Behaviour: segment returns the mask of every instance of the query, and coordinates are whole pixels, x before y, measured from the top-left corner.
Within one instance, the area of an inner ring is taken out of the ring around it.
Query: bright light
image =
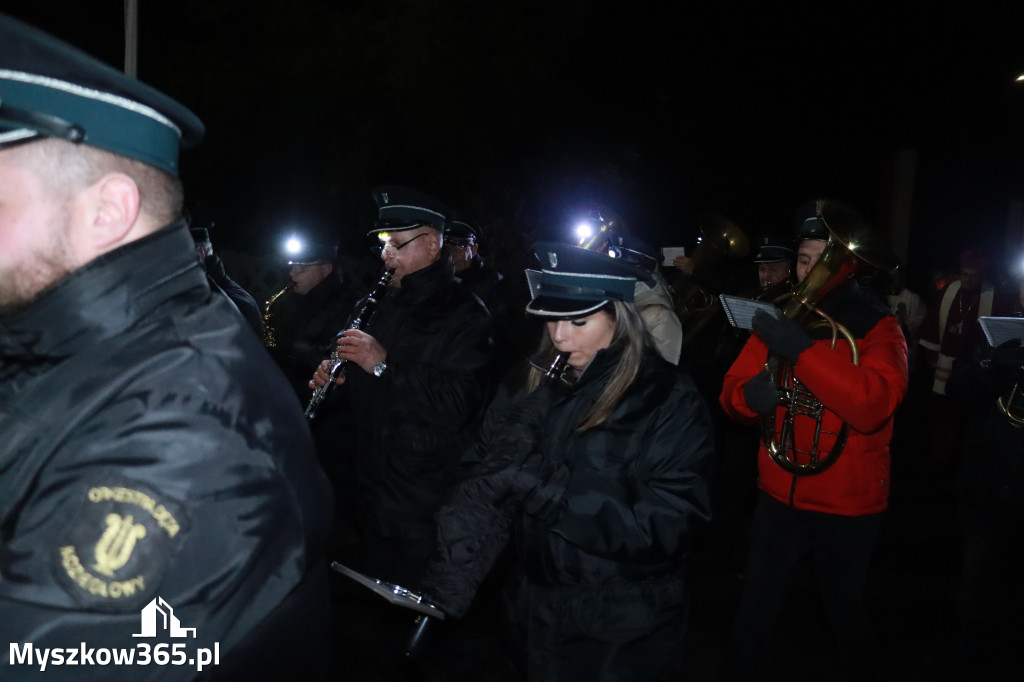
[[[1024,82],[1024,74],[1021,74],[1015,79],[1017,83],[1018,82]]]
[[[577,224],[575,231],[578,238],[581,242],[591,237],[594,232],[593,227],[589,222],[583,221]]]
[[[303,243],[297,236],[290,236],[285,243],[285,248],[286,252],[295,255],[299,254],[303,249]]]

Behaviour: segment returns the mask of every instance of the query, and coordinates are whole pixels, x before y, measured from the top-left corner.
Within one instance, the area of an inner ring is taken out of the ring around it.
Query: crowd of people
[[[501,272],[484,260],[482,228],[471,217],[416,189],[382,185],[371,192],[377,214],[366,236],[379,244],[381,279],[368,295],[345,279],[331,235],[297,247],[285,258],[287,285],[261,309],[215,256],[208,229],[188,224],[178,172],[179,149],[199,142],[204,125],[179,102],[30,27],[0,15],[0,553],[1,677],[20,680],[81,656],[74,679],[136,679],[138,669],[118,663],[119,651],[146,657],[146,679],[677,681],[683,679],[692,587],[686,568],[696,546],[710,542],[738,564],[744,584],[721,672],[722,680],[755,680],[797,567],[810,561],[837,646],[836,679],[885,679],[863,597],[892,483],[890,445],[914,371],[927,371],[934,405],[933,471],[954,481],[964,535],[956,679],[1014,679],[1022,668],[1009,603],[1024,518],[1023,288],[1005,293],[988,282],[985,253],[966,250],[955,281],[924,298],[906,289],[885,239],[852,208],[825,198],[800,206],[792,232],[751,239],[723,216],[707,216],[694,249],[669,261],[616,220],[597,217],[596,233],[575,243],[534,243],[530,268]],[[348,667],[335,627],[342,612],[374,632],[364,667]],[[369,602],[359,596],[368,584],[393,598]]]

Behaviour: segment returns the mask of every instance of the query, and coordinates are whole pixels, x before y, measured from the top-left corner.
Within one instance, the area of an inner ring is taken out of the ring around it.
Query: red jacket
[[[827,454],[843,421],[850,425],[847,443],[835,462],[821,474],[796,477],[786,472],[770,459],[762,442],[758,453],[759,487],[776,499],[795,508],[842,515],[856,516],[880,512],[886,508],[890,483],[890,460],[889,445],[892,433],[893,414],[905,394],[908,376],[906,342],[895,317],[883,317],[858,341],[859,365],[852,364],[848,343],[840,337],[835,350],[830,350],[830,340],[818,340],[800,355],[793,373],[826,408],[819,442],[823,455]],[[743,393],[743,385],[764,368],[768,346],[754,333],[725,377],[719,402],[730,417],[741,422],[755,421],[760,417],[747,406]],[[808,417],[796,417],[795,434],[798,449],[808,449],[813,436],[814,420]],[[784,410],[778,408],[775,425],[781,424]]]

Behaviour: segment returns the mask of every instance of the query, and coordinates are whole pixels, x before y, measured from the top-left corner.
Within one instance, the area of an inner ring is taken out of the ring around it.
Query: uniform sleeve
[[[673,396],[657,408],[658,413],[649,430],[643,434],[643,450],[631,465],[626,476],[609,472],[571,470],[560,513],[550,530],[590,554],[628,561],[659,561],[678,555],[687,549],[695,531],[710,519],[708,480],[713,453],[713,442],[707,408],[694,389],[678,388]]]
[[[908,378],[906,341],[895,317],[888,316],[882,318],[862,340],[858,340],[859,364],[853,364],[846,342],[840,340],[832,351],[828,344],[819,341],[801,354],[794,368],[794,376],[802,382],[822,404],[858,432],[872,434],[888,422],[905,395]]]
[[[307,565],[308,534],[289,485],[301,485],[313,500],[328,492],[314,475],[312,446],[304,436],[291,442],[296,461],[306,457],[309,474],[287,484],[264,448],[276,446],[273,434],[251,427],[236,412],[230,396],[210,396],[207,385],[188,386],[168,378],[178,391],[158,388],[162,377],[139,383],[80,423],[39,475],[40,485],[27,494],[0,552],[0,639],[43,647],[101,647],[131,649],[143,641],[134,637],[143,629],[142,609],[158,598],[172,606],[183,627],[197,628],[197,634],[187,640],[190,651],[218,640],[224,653],[235,643],[226,633],[247,631],[299,582]],[[169,666],[146,672],[157,680],[161,675],[180,676],[183,669]],[[100,679],[121,679],[113,669],[96,666]],[[306,507],[329,513],[329,496]],[[206,393],[210,399],[205,408],[193,403]],[[93,668],[76,668],[84,680]],[[137,678],[134,667],[121,670]]]
[[[760,415],[752,410],[747,404],[743,392],[744,385],[764,368],[768,353],[767,347],[759,336],[751,334],[739,355],[728,370],[724,378],[722,390],[718,400],[727,416],[740,423],[751,423],[759,419]]]
[[[454,319],[446,328],[446,337],[443,347],[447,349],[444,362],[435,364],[407,361],[400,357],[388,356],[388,368],[382,378],[391,383],[391,395],[402,395],[402,401],[410,410],[441,427],[457,430],[479,412],[488,388],[488,371],[492,346],[492,321],[486,310],[478,303],[474,302],[465,308],[466,313]]]

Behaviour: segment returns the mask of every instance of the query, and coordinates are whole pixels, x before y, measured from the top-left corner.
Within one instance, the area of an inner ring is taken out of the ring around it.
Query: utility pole
[[[133,78],[137,78],[138,30],[138,0],[125,0],[125,47],[124,70],[127,75]]]

